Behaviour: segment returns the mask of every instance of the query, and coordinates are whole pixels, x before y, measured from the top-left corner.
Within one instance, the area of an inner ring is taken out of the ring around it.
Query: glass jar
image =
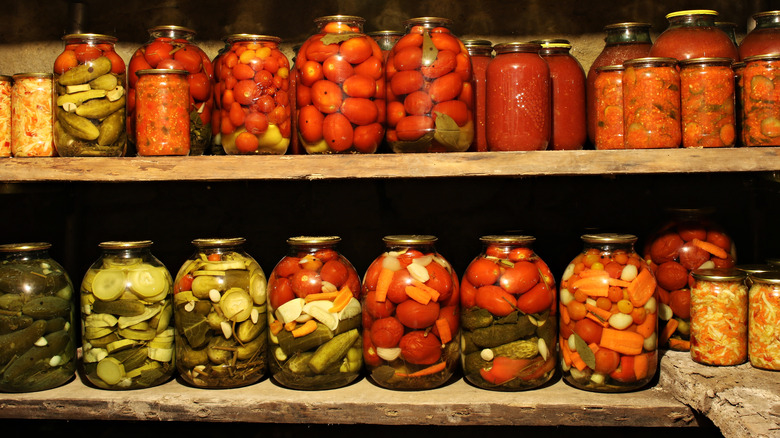
[[[11,76],[0,75],[0,157],[12,157],[11,148],[11,100],[12,80]]]
[[[268,284],[269,358],[272,377],[280,384],[293,389],[316,390],[343,387],[358,378],[362,366],[361,309],[359,300],[360,288],[359,276],[350,262],[334,248],[342,240],[336,236],[301,236],[288,239],[289,250],[287,256],[282,258],[271,273]]]
[[[71,34],[63,37],[65,49],[56,59],[54,64],[55,104],[53,135],[54,144],[60,156],[125,156],[127,142],[125,115],[125,108],[127,101],[125,88],[126,84],[125,63],[115,50],[116,37],[98,34]]]
[[[52,138],[52,75],[48,73],[21,73],[13,75],[13,84],[11,94],[11,149],[13,157],[49,157],[57,155]]]
[[[50,243],[0,244],[0,308],[3,312],[0,316],[0,361],[3,365],[0,371],[0,392],[31,392],[53,388],[64,384],[74,376],[76,369],[76,337],[74,324],[76,315],[73,285],[63,267],[49,256]]]
[[[691,289],[690,308],[691,306],[690,347],[691,358],[696,362],[707,365],[729,366],[742,364],[747,360],[748,348],[748,290],[745,284],[746,274],[735,269],[699,269],[692,272],[693,282]]]
[[[753,367],[770,370],[780,370],[780,272],[765,272],[752,274],[748,277],[752,285],[749,289],[748,342],[748,355],[750,362]]]
[[[103,254],[88,268],[81,285],[82,345],[82,362],[86,379],[98,388],[119,390],[151,387],[164,383],[172,376],[175,369],[174,360],[174,346],[175,330],[172,324],[173,308],[171,301],[172,289],[172,279],[167,269],[150,251],[151,241],[110,241],[99,243]]]
[[[550,71],[547,64],[539,54],[542,46],[532,43],[505,43],[494,46],[496,55],[487,67],[486,112],[486,134],[488,146],[491,151],[532,150],[544,150],[548,148],[552,136],[551,90]]]
[[[296,60],[297,135],[302,146],[310,154],[335,153],[374,153],[380,145],[385,133],[385,110],[384,57],[380,48],[374,39],[362,33],[364,19],[360,17],[340,15],[316,18],[318,33],[308,38],[299,51]]]
[[[670,209],[670,217],[655,231],[649,235],[644,248],[644,257],[654,271],[658,282],[659,316],[662,330],[658,346],[666,346],[673,350],[686,351],[690,349],[691,280],[690,273],[697,269],[728,268],[734,267],[736,260],[736,246],[728,233],[710,218],[711,210],[697,208],[688,209]]]
[[[726,33],[714,24],[718,14],[715,10],[685,10],[666,14],[669,25],[656,39],[649,53],[649,57],[668,57],[680,60],[705,57],[725,57],[735,61],[740,59],[737,47]]]
[[[621,64],[600,67],[596,70],[597,77],[594,83],[594,91],[595,109],[594,113],[595,123],[594,147],[598,150],[624,149],[624,121],[622,80],[624,68]]]
[[[732,60],[728,58],[692,58],[680,62],[682,146],[687,148],[696,147],[734,147],[736,143],[735,83],[734,72],[731,66]]]
[[[605,46],[590,66],[587,75],[586,89],[588,133],[591,142],[595,144],[596,126],[597,119],[595,105],[595,82],[599,75],[598,68],[611,65],[621,65],[626,60],[636,58],[647,57],[652,44],[650,34],[651,25],[647,23],[631,22],[626,22],[608,25],[603,29],[606,33]]]
[[[714,25],[727,34],[734,45],[737,47],[739,46],[737,39],[736,32],[737,24],[732,22],[716,21]]]
[[[218,78],[220,77],[221,65],[220,59],[230,50],[230,46],[227,42],[227,37],[223,37],[224,46],[220,48],[217,54],[211,61],[213,68],[213,90],[215,98],[214,104],[212,107],[212,113],[210,122],[212,135],[209,153],[212,155],[226,155],[221,143],[221,110],[217,103],[217,94],[221,100],[221,93],[218,93],[217,88]]]
[[[486,73],[487,67],[492,57],[492,43],[487,40],[464,40],[463,42],[471,58],[473,72],[474,94],[475,138],[472,150],[480,152],[488,151],[486,135],[486,102],[485,98],[486,90]]]
[[[460,360],[459,284],[457,276],[449,263],[434,247],[437,237],[428,235],[391,235],[383,238],[388,249],[373,261],[365,274],[361,298],[364,324],[363,355],[369,374],[376,385],[391,389],[428,389],[441,386],[454,374]]]
[[[469,382],[481,388],[510,391],[536,388],[549,381],[554,373],[557,360],[555,344],[557,340],[556,294],[555,281],[547,265],[531,248],[535,238],[530,236],[510,235],[482,236],[483,250],[467,267],[461,283],[461,322],[463,326],[461,359],[465,377]]]
[[[161,69],[149,69],[135,71],[139,79],[136,85],[136,103],[135,114],[136,146],[138,156],[188,155],[190,151],[190,143],[189,86],[186,78],[187,70]]]
[[[387,140],[393,152],[462,152],[468,150],[474,140],[472,67],[469,54],[462,42],[449,31],[453,21],[445,18],[431,17],[420,17],[405,21],[406,35],[397,42],[387,59]]]
[[[137,71],[149,69],[170,69],[185,70],[191,98],[188,107],[190,123],[190,155],[202,155],[211,143],[212,132],[211,125],[212,110],[214,105],[212,92],[214,77],[213,64],[206,54],[195,42],[196,31],[188,28],[172,25],[162,25],[148,29],[149,40],[134,52],[128,66],[128,93],[131,97],[128,102],[127,115],[127,123],[131,130],[130,141],[134,141],[134,122],[136,84],[138,80]]]
[[[226,388],[244,386],[257,382],[265,373],[267,366],[266,345],[268,337],[266,307],[266,277],[261,267],[243,248],[246,239],[240,238],[197,239],[192,242],[198,250],[181,266],[174,283],[174,319],[176,327],[175,345],[177,370],[184,381],[194,386],[210,388]]]
[[[741,128],[742,145],[747,147],[754,146],[775,146],[780,145],[780,96],[774,86],[775,79],[780,77],[780,54],[750,56],[745,59],[745,67],[742,74],[741,99],[743,120]]]
[[[737,137],[737,146],[744,146],[742,133],[744,117],[744,108],[742,102],[743,79],[744,71],[746,65],[745,62],[740,61],[732,64],[732,70],[734,71],[735,93],[735,102],[736,124],[739,134]]]
[[[623,84],[625,143],[625,149],[670,148],[677,148],[681,145],[680,80],[675,58],[638,58],[624,62],[625,70],[623,76]]]
[[[599,392],[622,392],[641,388],[652,380],[658,366],[657,341],[657,314],[656,281],[651,269],[634,250],[636,236],[625,234],[587,234],[582,236],[585,249],[565,268],[560,285],[560,313],[559,343],[562,355],[563,380],[577,388]]]
[[[393,47],[397,42],[405,34],[401,31],[389,30],[382,30],[368,33],[367,35],[373,38],[377,43],[382,51],[383,57],[386,61],[386,59]]]
[[[220,123],[221,145],[227,155],[262,154],[285,155],[290,142],[291,127],[290,80],[290,63],[279,47],[280,38],[274,36],[238,34],[226,37],[230,48],[219,60],[217,83],[215,92],[217,106],[220,110]]]
[[[744,60],[748,57],[760,55],[780,53],[780,10],[759,12],[751,17],[755,20],[755,26],[742,40],[739,45],[739,51],[740,59]]]

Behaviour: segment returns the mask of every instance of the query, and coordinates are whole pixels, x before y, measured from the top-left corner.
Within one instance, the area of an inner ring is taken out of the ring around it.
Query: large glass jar
[[[758,368],[770,370],[780,370],[780,272],[766,272],[749,275],[750,284],[749,293],[748,338],[748,355],[751,365]]]
[[[735,75],[731,66],[732,60],[728,58],[692,58],[680,62],[682,145],[687,148],[696,147],[733,147],[736,143]]]
[[[296,60],[297,135],[303,148],[310,154],[335,153],[375,153],[385,134],[385,108],[384,59],[381,49],[374,39],[362,33],[364,19],[356,16],[336,15],[316,18],[318,33],[310,37],[299,50]]]
[[[651,45],[650,29],[651,25],[647,23],[629,22],[610,24],[603,29],[606,33],[605,46],[590,66],[587,75],[586,91],[587,103],[588,136],[593,144],[597,143],[595,137],[597,119],[595,105],[595,82],[599,75],[598,68],[611,65],[621,65],[625,60],[644,57],[648,56]]]
[[[488,150],[486,135],[486,102],[485,98],[486,90],[486,75],[487,67],[492,57],[493,48],[491,42],[487,40],[463,40],[465,45],[471,58],[473,72],[474,96],[475,138],[472,149],[479,152],[484,152]]]
[[[751,56],[780,53],[780,10],[760,12],[751,16],[755,21],[755,26],[742,40],[739,45],[739,51],[740,59],[744,59]]]
[[[12,80],[11,76],[0,75],[0,157],[8,157],[12,156],[11,145],[11,125],[12,121],[11,116],[11,100]]]
[[[556,367],[557,317],[555,280],[547,265],[531,248],[535,237],[515,235],[482,236],[483,250],[468,266],[461,282],[462,364],[465,377],[470,383],[482,388],[508,391],[536,388],[550,380]]]
[[[691,358],[696,362],[708,365],[725,366],[738,365],[745,362],[748,357],[748,290],[745,282],[746,274],[736,269],[701,269],[692,271],[691,304],[690,348]]]
[[[706,57],[726,57],[735,61],[739,59],[738,49],[726,33],[715,25],[718,12],[711,10],[686,10],[668,13],[666,17],[670,25],[657,37],[649,53],[649,57],[670,57],[679,60]]]
[[[62,266],[48,255],[49,243],[0,244],[0,365],[0,392],[28,392],[49,389],[62,385],[74,376],[76,369],[76,343],[75,324],[76,310],[73,286]]]
[[[752,56],[745,59],[745,64],[740,80],[741,88],[742,119],[741,130],[742,146],[775,146],[780,145],[780,87],[775,87],[776,79],[780,77],[780,54],[769,54]]]
[[[136,99],[135,126],[136,148],[139,156],[186,155],[190,154],[191,140],[190,129],[191,119],[189,113],[190,100],[188,83],[186,78],[187,70],[163,69],[147,69],[134,72],[139,78],[137,82],[135,91]]]
[[[11,149],[13,157],[51,157],[57,154],[52,137],[53,130],[52,125],[52,75],[48,73],[21,73],[13,75],[13,83],[11,95]]]
[[[271,273],[268,284],[269,358],[272,377],[280,384],[293,389],[315,390],[342,387],[358,378],[363,362],[362,355],[360,289],[359,276],[350,262],[336,250],[336,245],[342,240],[336,236],[300,236],[288,239],[289,251],[279,262]]]
[[[680,79],[675,59],[671,58],[638,58],[626,61],[623,77],[624,125],[625,132],[624,139],[626,149],[671,148],[678,148],[682,141],[680,107]]]
[[[176,363],[179,374],[183,380],[194,386],[212,388],[224,388],[244,386],[257,382],[264,375],[267,368],[267,354],[266,277],[261,267],[243,248],[244,238],[226,238],[222,239],[197,239],[192,242],[198,250],[181,266],[174,283],[174,318],[176,329]]]
[[[220,127],[221,145],[227,155],[268,154],[280,155],[285,154],[289,145],[291,132],[290,75],[289,61],[279,48],[280,38],[274,36],[239,34],[226,37],[230,48],[219,58],[217,67],[216,104],[220,111]]]
[[[596,123],[593,141],[596,150],[625,149],[624,136],[624,125],[623,96],[622,84],[624,67],[620,65],[609,65],[597,68],[598,76],[594,83],[594,91],[595,109],[592,113]]]
[[[552,136],[551,90],[550,71],[547,64],[539,54],[541,45],[532,43],[505,43],[494,46],[496,56],[489,63],[487,70],[486,111],[486,134],[489,151],[544,150],[548,148]]]
[[[130,140],[134,141],[134,122],[136,84],[138,80],[137,71],[149,69],[175,69],[186,70],[186,77],[189,87],[190,98],[188,102],[187,112],[190,120],[190,155],[202,155],[210,145],[212,133],[211,124],[213,97],[212,93],[214,74],[212,63],[206,54],[195,42],[196,31],[188,28],[172,25],[163,25],[148,29],[149,40],[134,52],[128,66],[128,93],[127,122],[131,133]]]
[[[371,32],[367,34],[375,40],[379,46],[383,54],[384,59],[386,59],[393,47],[397,42],[405,34],[401,31],[391,30],[382,30],[380,31]]]
[[[366,272],[363,283],[362,301],[364,332],[363,341],[363,357],[373,382],[380,386],[391,389],[431,389],[443,384],[454,374],[460,360],[459,281],[449,262],[433,247],[437,237],[428,235],[391,235],[383,238],[388,249],[373,261]]]
[[[86,379],[98,388],[119,390],[142,388],[160,385],[169,379],[175,370],[174,359],[174,346],[175,330],[172,324],[173,308],[171,301],[172,289],[172,279],[167,269],[150,251],[151,241],[109,241],[100,243],[102,254],[89,268],[81,284],[82,346],[82,361]]]
[[[221,100],[221,95],[216,89],[216,84],[220,75],[220,71],[221,65],[220,60],[230,49],[230,44],[227,43],[227,36],[223,40],[224,44],[212,60],[214,83],[214,89],[215,101],[212,107],[212,113],[210,123],[212,135],[210,144],[209,153],[213,155],[225,155],[225,152],[221,144],[221,111],[216,102],[216,97],[219,93]]]
[[[710,211],[703,209],[674,209],[670,211],[671,217],[647,238],[643,253],[645,259],[655,273],[658,284],[659,316],[661,327],[659,346],[667,346],[672,350],[686,351],[690,349],[691,279],[690,274],[695,269],[730,268],[736,264],[736,246],[728,233],[710,218]]]
[[[62,37],[66,44],[64,50],[54,61],[55,120],[52,137],[59,156],[123,156],[126,151],[127,141],[125,115],[126,97],[126,68],[123,60],[114,49],[116,38],[108,35],[92,34],[72,34]]]
[[[602,392],[622,392],[641,388],[651,381],[658,366],[657,341],[657,314],[656,281],[651,269],[634,250],[635,236],[624,234],[587,234],[582,236],[584,250],[565,268],[560,286],[560,313],[559,342],[562,355],[563,378],[568,383],[581,389]]]
[[[462,152],[468,150],[474,139],[472,69],[469,54],[464,44],[450,32],[451,20],[437,17],[421,17],[405,21],[406,35],[397,42],[387,60],[387,140],[393,152]]]

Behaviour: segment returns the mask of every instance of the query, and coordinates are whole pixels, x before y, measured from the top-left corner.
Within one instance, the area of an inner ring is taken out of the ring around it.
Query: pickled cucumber
[[[0,335],[0,365],[4,365],[12,358],[30,349],[39,338],[44,335],[46,327],[46,321],[42,320],[37,320],[30,326],[18,331],[4,335]]]
[[[102,56],[90,62],[72,68],[61,75],[58,80],[59,85],[65,85],[63,86],[84,84],[110,72],[112,68],[111,62],[106,56]]]
[[[143,314],[146,309],[146,305],[139,301],[134,299],[120,299],[122,300],[108,301],[94,301],[92,309],[94,313],[106,313],[119,316],[135,316]]]
[[[43,297],[38,297],[26,303],[22,308],[22,313],[35,319],[49,319],[59,317],[64,317],[70,315],[71,303],[67,300],[54,296],[41,296]]]
[[[4,315],[0,315],[0,335],[7,334],[30,326],[34,321],[31,317],[27,316],[14,315],[12,316]]]
[[[246,360],[250,359],[258,354],[258,352],[264,351],[266,344],[267,336],[257,336],[253,341],[237,346],[236,351],[236,355],[239,360]]]
[[[121,98],[115,101],[111,101],[105,98],[89,100],[76,108],[75,114],[88,119],[102,119],[117,111],[117,110],[125,108],[126,99],[123,95]],[[94,140],[96,137],[90,140]]]
[[[130,288],[138,295],[142,298],[153,298],[165,292],[169,282],[167,278],[169,275],[165,268],[142,264],[142,265],[129,271],[128,278],[130,284]]]
[[[104,301],[112,301],[120,298],[126,289],[126,280],[124,271],[120,269],[105,269],[97,272],[92,282],[92,291],[94,296],[98,299]],[[113,312],[104,312],[107,313],[115,313]]]
[[[514,341],[528,336],[534,333],[536,328],[527,318],[520,318],[516,324],[499,324],[473,330],[469,335],[471,341],[478,346],[483,347],[494,347]]]
[[[99,135],[99,129],[89,120],[80,114],[67,112],[58,108],[57,111],[57,119],[65,131],[72,136],[78,139],[90,141],[96,140]],[[85,107],[86,103],[78,108]],[[93,100],[88,102],[97,102]]]
[[[493,323],[493,315],[488,310],[480,308],[474,308],[464,312],[461,317],[461,323],[464,329],[469,330],[486,327]]]
[[[43,361],[48,365],[53,356],[64,354],[66,348],[70,342],[70,336],[68,332],[63,330],[45,336],[47,344],[41,347],[33,346],[11,363],[6,369],[3,375],[5,379],[12,380],[17,378],[38,362]]]
[[[538,346],[538,338],[534,337],[526,340],[520,340],[497,346],[492,349],[494,356],[501,356],[513,359],[530,359],[534,357],[539,353]]]
[[[296,338],[289,332],[285,330],[281,331],[277,335],[280,346],[286,355],[290,356],[296,353],[313,349],[327,342],[333,338],[333,332],[323,324],[318,323],[314,332],[304,336]]]
[[[94,90],[98,90],[109,91],[115,89],[119,83],[117,77],[112,74],[104,74],[94,79],[89,82],[89,86]]]
[[[102,146],[108,146],[114,144],[124,131],[125,123],[126,122],[125,117],[124,110],[120,109],[105,118],[101,123],[99,129],[99,135],[97,139],[97,143]]]
[[[107,92],[104,90],[89,90],[87,91],[82,91],[70,94],[64,94],[59,96],[56,101],[57,106],[63,107],[67,104],[71,104],[76,106],[80,105],[86,101],[93,99],[105,97]]]
[[[336,336],[318,348],[309,362],[309,367],[316,373],[321,373],[330,365],[339,361],[344,358],[347,352],[352,345],[359,337],[359,333],[357,329],[353,329],[349,331]]]

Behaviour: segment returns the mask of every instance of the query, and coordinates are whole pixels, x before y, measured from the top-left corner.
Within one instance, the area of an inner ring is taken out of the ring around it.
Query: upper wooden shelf
[[[418,154],[330,155],[155,157],[85,158],[13,158],[0,160],[0,181],[9,182],[80,181],[103,182],[165,181],[294,180],[400,178],[480,177],[490,176],[505,177],[552,175],[649,174],[775,171],[780,170],[780,147],[759,148],[693,149],[613,150],[506,152]]]

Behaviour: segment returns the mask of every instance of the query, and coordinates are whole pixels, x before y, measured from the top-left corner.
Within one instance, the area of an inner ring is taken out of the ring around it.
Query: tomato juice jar
[[[0,157],[11,157],[11,102],[12,80],[11,76],[0,75]]]
[[[595,112],[593,114],[596,123],[594,141],[594,146],[596,150],[625,149],[624,136],[624,121],[622,80],[624,68],[622,65],[601,66],[596,70],[598,75],[594,83]]]
[[[471,61],[466,47],[450,30],[452,21],[446,18],[430,17],[421,17],[405,21],[406,35],[397,42],[387,59],[386,67],[387,93],[387,142],[395,153],[412,152],[463,152],[470,148],[474,139],[474,91]]]
[[[556,294],[555,281],[547,265],[531,248],[535,237],[516,235],[493,235],[481,237],[485,249],[468,265],[461,283],[461,302],[462,346],[461,357],[465,378],[471,383],[482,388],[508,391],[536,388],[549,381],[554,373],[557,360],[555,343],[557,338]]]
[[[743,146],[775,146],[780,145],[780,87],[775,86],[776,78],[780,77],[780,54],[770,54],[753,56],[746,58],[741,80],[742,125],[741,134]]]
[[[296,89],[297,134],[302,147],[310,154],[335,153],[375,153],[385,136],[386,103],[384,75],[384,56],[378,44],[373,38],[362,33],[364,19],[360,17],[340,15],[316,18],[318,33],[308,38],[299,51],[295,61]]]
[[[780,371],[780,272],[769,272],[750,274],[748,278],[751,284],[749,288],[748,343],[748,355],[750,362],[753,367],[770,370]]]
[[[361,299],[363,315],[363,355],[367,370],[375,384],[390,389],[428,389],[441,386],[454,374],[460,360],[459,348],[460,342],[459,284],[457,276],[450,264],[434,247],[437,237],[428,235],[391,235],[383,238],[388,249],[372,262],[364,277]]]
[[[715,10],[685,10],[666,14],[669,25],[656,39],[651,48],[648,57],[670,57],[679,60],[706,57],[724,57],[739,61],[739,55],[737,47],[727,34],[714,24],[718,14]]]
[[[136,145],[138,156],[188,155],[190,150],[189,86],[186,78],[187,70],[161,69],[147,69],[134,72],[139,78],[136,84],[136,109],[135,113]]]
[[[780,10],[759,12],[751,17],[755,20],[755,26],[742,40],[739,45],[739,51],[740,59],[744,59],[751,56],[780,53]]]
[[[552,136],[551,88],[550,71],[547,64],[539,54],[541,45],[533,43],[511,43],[497,44],[494,48],[496,55],[490,62],[487,69],[486,106],[486,135],[489,151],[517,151],[544,150],[548,148]]]
[[[648,56],[651,45],[650,23],[624,22],[607,25],[604,29],[606,33],[605,46],[590,66],[587,75],[586,89],[588,137],[595,146],[596,140],[596,126],[597,120],[595,104],[595,82],[599,75],[598,68],[611,65],[621,65],[625,60],[644,57]]]
[[[211,238],[192,240],[197,250],[181,267],[174,281],[174,318],[176,329],[175,337],[177,370],[184,381],[193,386],[211,388],[226,388],[244,386],[257,382],[264,375],[267,368],[266,346],[268,341],[266,306],[266,277],[261,267],[243,248],[245,238]]]
[[[487,40],[463,40],[471,59],[473,74],[474,92],[475,138],[472,150],[480,152],[488,151],[487,141],[485,132],[486,126],[486,102],[485,98],[486,90],[486,73],[487,67],[492,57],[493,48],[491,42]]]
[[[52,75],[48,73],[21,73],[13,75],[13,84],[11,94],[11,149],[13,157],[51,157],[57,154],[52,137],[53,128],[52,95]]]
[[[0,391],[17,393],[46,390],[64,384],[72,378],[76,371],[76,308],[73,284],[62,266],[50,257],[48,251],[51,245],[43,242],[0,245],[0,308],[2,312],[0,319],[0,342],[3,346],[0,350]]]
[[[657,325],[658,305],[656,295],[656,281],[651,269],[634,250],[636,236],[625,234],[587,234],[582,236],[584,250],[565,268],[560,285],[559,311],[560,316],[559,343],[562,354],[563,380],[577,388],[599,392],[622,392],[641,388],[651,381],[658,366],[657,341]]]
[[[680,77],[676,67],[677,61],[672,58],[660,58],[650,57],[629,60],[624,63],[623,84],[625,144],[625,149],[670,148],[678,148],[681,142],[680,87]]]
[[[361,287],[359,277],[351,263],[334,248],[342,240],[336,236],[299,236],[288,239],[289,253],[277,263],[269,278],[268,285],[269,358],[271,375],[279,384],[293,389],[316,390],[343,387],[358,378],[363,363],[362,350],[361,306],[358,298]]]
[[[746,274],[736,269],[700,269],[692,271],[693,283],[691,289],[691,302],[690,351],[692,359],[696,362],[707,365],[729,366],[744,363],[748,356],[748,290],[745,284]]]
[[[687,148],[694,147],[734,147],[737,137],[735,103],[735,81],[730,58],[692,58],[680,62],[682,145]]]

